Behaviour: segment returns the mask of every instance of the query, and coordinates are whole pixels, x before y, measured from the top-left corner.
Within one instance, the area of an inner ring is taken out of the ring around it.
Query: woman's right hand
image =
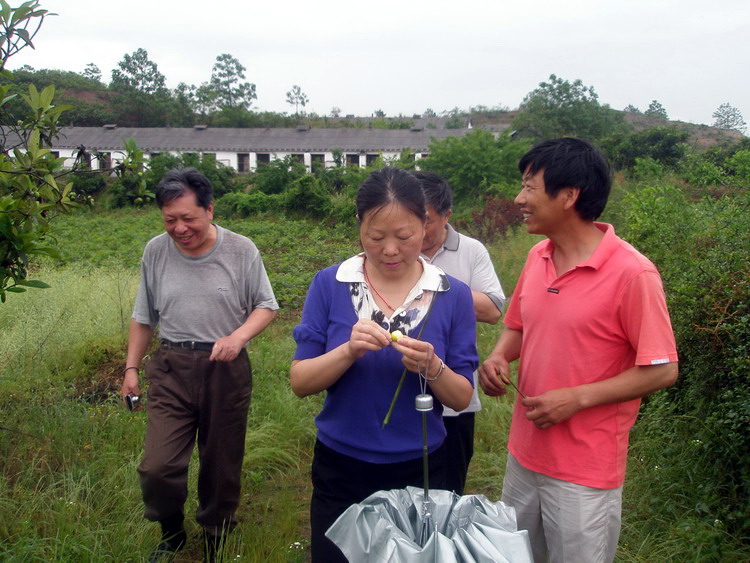
[[[389,345],[391,341],[391,336],[384,328],[374,321],[366,319],[360,319],[353,327],[348,345],[349,351],[355,359],[359,359],[368,351],[377,351]]]

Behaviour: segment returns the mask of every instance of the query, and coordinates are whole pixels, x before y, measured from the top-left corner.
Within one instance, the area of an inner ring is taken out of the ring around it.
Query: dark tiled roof
[[[440,140],[450,137],[460,137],[468,133],[469,129],[433,129],[411,130],[359,129],[291,129],[273,128],[269,129],[229,128],[161,128],[63,127],[52,149],[76,148],[82,145],[91,150],[122,150],[126,139],[133,138],[138,148],[146,152],[174,151],[181,152],[215,151],[238,152],[288,152],[311,153],[329,151],[336,148],[353,152],[399,151],[407,148],[417,151],[425,151],[433,140]]]

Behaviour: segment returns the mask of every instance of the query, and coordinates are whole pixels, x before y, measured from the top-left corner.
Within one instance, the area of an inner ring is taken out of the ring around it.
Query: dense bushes
[[[248,193],[242,192],[229,193],[218,200],[215,207],[219,216],[245,218],[258,214],[270,214],[276,216],[304,217],[336,223],[342,222],[353,224],[356,213],[353,195],[335,195],[321,183],[315,176],[307,174],[296,179],[281,193],[267,193],[255,189]]]
[[[666,126],[664,127],[655,127],[636,132],[626,132],[613,135],[603,141],[603,148],[613,165],[619,169],[632,167],[639,158],[649,158],[665,166],[676,166],[686,154],[688,140],[690,136],[687,131],[678,129],[674,126]]]
[[[489,131],[476,130],[460,138],[450,137],[444,140],[433,142],[430,148],[430,156],[419,164],[421,168],[442,175],[453,187],[455,203],[459,206],[465,205],[473,207],[478,199],[491,193],[509,196],[513,191],[517,192],[520,182],[517,166],[519,158],[526,152],[531,145],[530,141],[513,141],[506,135],[496,139]]]
[[[474,210],[467,216],[456,215],[454,222],[460,231],[487,244],[506,238],[510,232],[514,232],[522,224],[523,216],[519,208],[512,200],[499,197],[486,196],[483,200],[483,206]]]
[[[734,533],[750,541],[750,373],[750,196],[746,190],[732,197],[715,198],[705,197],[696,202],[689,202],[684,191],[675,187],[643,188],[622,200],[620,233],[654,261],[663,277],[680,357],[680,378],[676,386],[644,405],[642,431],[652,441],[664,446],[653,453],[660,458],[655,464],[664,470],[653,478],[664,479],[664,486],[680,486],[696,517],[718,519]]]
[[[305,175],[306,171],[305,165],[297,159],[290,156],[284,157],[286,158],[274,160],[270,163],[259,166],[257,170],[252,174],[251,179],[254,188],[266,194],[278,194],[284,192],[291,183]]]
[[[238,192],[227,194],[217,201],[215,205],[215,210],[218,215],[228,217],[247,217],[251,215],[265,213],[274,210],[280,209],[284,198],[278,194],[269,195],[259,191],[248,193]]]
[[[177,156],[169,154],[160,155],[153,158],[149,161],[148,168],[146,175],[147,184],[152,191],[166,172],[171,169],[182,167],[194,167],[206,176],[212,184],[215,198],[218,198],[237,189],[234,182],[237,175],[233,168],[224,165],[218,162],[213,154],[200,155],[193,153],[184,153]]]
[[[116,177],[105,191],[103,202],[106,208],[114,209],[131,205],[142,206],[152,199],[157,185],[166,172],[175,168],[194,167],[204,174],[212,184],[215,198],[219,198],[238,189],[236,182],[237,174],[232,168],[223,165],[217,161],[214,155],[208,154],[202,156],[190,153],[174,155],[168,153],[159,155],[146,160],[141,150],[137,148],[132,140],[128,140],[123,160],[114,169]],[[103,183],[112,171],[106,171],[98,174],[99,180]],[[90,177],[89,182],[93,181]]]
[[[315,166],[312,173],[306,172],[305,166],[297,158],[288,157],[260,166],[254,173],[247,177],[248,191],[227,194],[217,201],[216,208],[218,214],[230,217],[246,217],[256,214],[268,214],[304,217],[336,223],[341,222],[353,225],[356,213],[354,201],[358,187],[374,168],[382,167],[383,163],[379,160],[371,168],[362,168],[339,165],[329,168]]]

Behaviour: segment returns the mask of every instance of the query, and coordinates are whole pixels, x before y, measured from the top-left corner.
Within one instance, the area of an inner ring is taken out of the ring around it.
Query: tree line
[[[81,73],[49,69],[36,70],[27,64],[15,71],[11,86],[16,91],[24,91],[30,83],[40,88],[53,83],[60,93],[59,100],[71,107],[66,114],[66,122],[79,126],[98,126],[109,123],[135,127],[180,126],[191,126],[197,123],[231,127],[288,126],[302,115],[309,99],[298,85],[293,85],[287,94],[287,101],[294,110],[293,115],[252,112],[252,106],[257,97],[256,85],[246,80],[245,68],[236,57],[226,53],[217,56],[209,79],[197,85],[180,82],[174,90],[166,87],[166,79],[144,48],[125,55],[111,72],[111,80],[105,84],[100,68],[90,62]],[[17,105],[13,109],[18,112],[25,109]]]

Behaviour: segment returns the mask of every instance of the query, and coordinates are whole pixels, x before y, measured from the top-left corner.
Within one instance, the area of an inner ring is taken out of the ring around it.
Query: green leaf
[[[29,34],[27,30],[23,29],[16,29],[16,33],[26,44],[32,48],[34,48]]]
[[[11,14],[11,8],[9,4],[4,0],[0,0],[0,5],[2,8],[0,12],[0,16],[3,22],[8,22],[10,18]]]
[[[50,285],[40,280],[19,280],[16,285],[35,288],[50,288]]]

